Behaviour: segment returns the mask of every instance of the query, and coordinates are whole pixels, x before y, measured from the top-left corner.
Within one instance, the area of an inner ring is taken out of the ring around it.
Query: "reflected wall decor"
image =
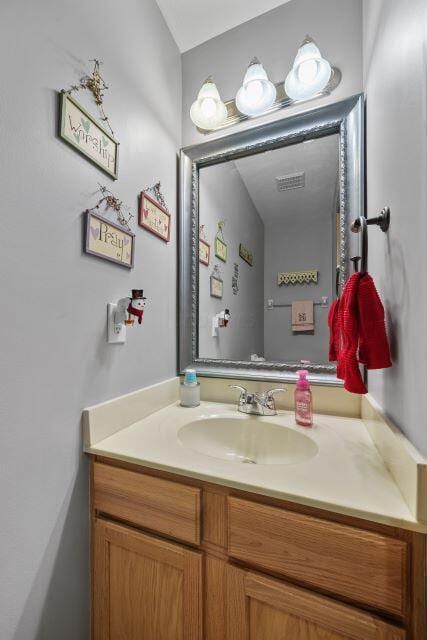
[[[199,239],[199,262],[207,266],[209,265],[210,259],[210,245],[204,240],[200,238]]]

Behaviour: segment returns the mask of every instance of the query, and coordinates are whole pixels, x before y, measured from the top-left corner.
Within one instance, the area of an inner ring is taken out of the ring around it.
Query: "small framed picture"
[[[215,241],[215,256],[217,257],[224,262],[228,261],[227,260],[227,245],[220,237],[216,236]]]
[[[205,240],[201,239],[199,239],[199,262],[207,266],[209,265],[210,259],[210,246]]]
[[[134,234],[120,226],[107,220],[101,216],[90,211],[86,212],[86,227],[84,248],[85,252],[95,256],[115,263],[128,268],[133,268],[134,262]]]
[[[139,206],[139,225],[152,233],[166,242],[169,242],[170,238],[171,224],[171,216],[169,212],[145,192],[141,192]]]
[[[223,280],[219,278],[216,276],[211,275],[210,278],[210,295],[213,297],[218,298],[222,298],[223,296]]]

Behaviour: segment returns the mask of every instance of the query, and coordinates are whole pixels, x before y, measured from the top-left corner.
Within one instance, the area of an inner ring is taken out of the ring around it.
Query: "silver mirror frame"
[[[199,376],[277,381],[296,381],[296,370],[302,366],[295,363],[269,362],[255,362],[207,359],[198,357],[198,238],[199,220],[198,201],[200,168],[237,158],[334,133],[339,133],[340,174],[340,235],[339,239],[341,282],[348,277],[349,229],[351,221],[364,213],[364,104],[363,93],[339,102],[313,109],[269,123],[182,149],[180,153],[179,246],[179,369],[181,373],[188,367],[195,368]],[[342,382],[336,378],[336,365],[312,364],[303,366],[310,371],[310,379],[315,383],[342,386]]]

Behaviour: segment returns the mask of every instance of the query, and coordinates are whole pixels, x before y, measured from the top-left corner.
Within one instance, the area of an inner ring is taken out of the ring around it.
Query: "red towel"
[[[330,344],[329,348],[330,360],[337,361],[337,376],[344,381],[344,388],[351,392],[363,394],[368,392],[363,382],[359,367],[359,363],[365,364],[368,369],[378,369],[390,367],[391,362],[384,318],[384,309],[371,276],[367,273],[363,275],[359,272],[354,274],[348,279],[340,300],[332,304],[328,317],[328,322],[330,329]]]

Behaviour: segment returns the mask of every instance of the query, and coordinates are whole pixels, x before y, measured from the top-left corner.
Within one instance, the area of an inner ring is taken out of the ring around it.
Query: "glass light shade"
[[[331,75],[331,67],[328,61],[323,58],[317,45],[308,37],[306,37],[295,58],[292,69],[287,76],[285,83],[285,90],[287,95],[294,100],[300,100],[312,97],[323,90],[329,82]]]
[[[212,78],[208,78],[205,82],[200,90],[196,101],[191,105],[190,114],[191,119],[196,126],[205,130],[210,130],[215,128],[224,122],[227,117],[227,109],[225,105],[221,100],[218,90]]]
[[[235,100],[238,110],[245,115],[254,116],[261,114],[272,106],[276,98],[276,89],[273,83],[269,79],[261,63],[255,58],[249,65],[244,78],[242,87],[239,89]]]

